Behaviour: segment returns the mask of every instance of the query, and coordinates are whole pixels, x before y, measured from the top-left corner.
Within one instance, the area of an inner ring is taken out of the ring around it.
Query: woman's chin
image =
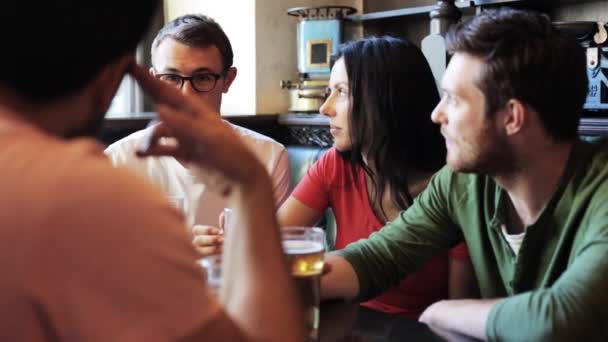
[[[346,152],[350,150],[351,149],[351,145],[350,144],[346,144],[342,142],[335,140],[334,139],[333,147],[337,149],[338,151],[342,152]]]

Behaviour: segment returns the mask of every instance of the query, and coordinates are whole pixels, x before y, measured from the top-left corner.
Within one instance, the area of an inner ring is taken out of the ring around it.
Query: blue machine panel
[[[608,47],[598,48],[599,52],[598,64],[596,68],[587,68],[587,73],[589,81],[589,92],[585,103],[584,108],[588,110],[608,110]]]
[[[330,73],[330,57],[337,52],[338,46],[341,42],[342,36],[342,26],[340,20],[301,20],[298,26],[298,37],[297,41],[298,47],[298,69],[300,73]]]

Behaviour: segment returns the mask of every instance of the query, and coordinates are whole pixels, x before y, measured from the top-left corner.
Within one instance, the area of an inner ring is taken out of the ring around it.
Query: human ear
[[[512,135],[516,134],[522,130],[527,121],[529,113],[528,107],[524,103],[519,100],[515,99],[510,99],[506,104],[504,110],[504,127],[506,135]]]
[[[235,67],[230,67],[226,73],[224,79],[222,91],[223,93],[227,93],[232,83],[236,77],[237,73],[237,68]]]

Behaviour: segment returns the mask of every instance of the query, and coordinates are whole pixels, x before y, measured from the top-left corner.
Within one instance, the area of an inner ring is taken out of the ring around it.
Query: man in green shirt
[[[436,331],[450,338],[464,336],[490,340],[567,341],[582,338],[589,340],[608,340],[608,229],[608,143],[591,144],[578,141],[577,132],[580,114],[588,89],[585,54],[574,38],[556,30],[546,16],[521,10],[501,9],[487,11],[456,27],[447,36],[448,47],[453,56],[442,80],[443,97],[430,118],[440,126],[447,145],[447,166],[438,173],[411,207],[379,232],[328,257],[330,271],[322,279],[322,297],[363,300],[374,296],[415,270],[427,260],[464,239],[467,243],[483,299],[441,301],[427,308],[420,319]]]

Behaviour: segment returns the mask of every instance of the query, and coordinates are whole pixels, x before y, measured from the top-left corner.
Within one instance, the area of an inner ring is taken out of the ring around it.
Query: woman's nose
[[[335,116],[335,112],[333,104],[332,96],[330,95],[328,96],[327,96],[325,100],[321,106],[319,110],[320,113],[324,115],[332,117],[333,116]]]

